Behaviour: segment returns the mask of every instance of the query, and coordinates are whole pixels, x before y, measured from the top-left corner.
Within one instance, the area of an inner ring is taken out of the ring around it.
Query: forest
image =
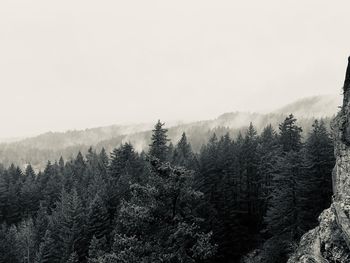
[[[294,251],[301,236],[306,232],[317,225],[317,219],[321,211],[330,205],[332,196],[332,171],[335,161],[332,137],[327,124],[322,119],[314,121],[311,131],[305,136],[295,117],[291,114],[280,123],[277,131],[269,124],[259,134],[251,122],[248,128],[234,136],[228,134],[219,137],[214,133],[198,152],[193,150],[184,132],[178,142],[171,142],[164,124],[159,120],[153,129],[148,152],[137,152],[131,143],[121,144],[110,153],[90,148],[86,154],[79,153],[74,159],[49,161],[42,171],[36,172],[30,164],[24,170],[13,164],[8,167],[0,166],[0,263],[78,263],[167,262],[171,263],[190,262],[210,263],[243,262],[253,262],[252,255],[259,255],[260,262],[273,263],[286,262],[289,254]]]

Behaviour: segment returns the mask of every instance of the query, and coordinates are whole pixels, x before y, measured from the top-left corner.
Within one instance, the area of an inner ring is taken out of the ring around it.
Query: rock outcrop
[[[335,150],[336,164],[333,171],[333,201],[331,207],[323,212],[319,218],[319,226],[305,234],[302,238],[298,247],[294,253],[289,259],[288,263],[307,262],[350,262],[350,56],[346,73],[344,85],[344,94],[343,105],[340,111],[332,123],[332,128],[335,145]]]

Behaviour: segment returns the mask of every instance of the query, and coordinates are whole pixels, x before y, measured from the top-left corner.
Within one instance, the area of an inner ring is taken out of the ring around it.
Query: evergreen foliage
[[[157,123],[155,126],[152,134],[150,147],[149,151],[149,155],[159,159],[160,161],[164,161],[167,160],[168,154],[168,141],[169,141],[167,137],[167,129],[166,129],[162,127],[166,124],[160,122],[160,120],[159,119]]]
[[[78,262],[86,263],[123,262],[240,262],[242,256],[255,248],[260,248],[262,262],[284,262],[293,245],[303,233],[315,226],[319,213],[330,204],[332,191],[331,174],[334,163],[332,140],[323,121],[317,119],[304,142],[302,136],[302,130],[294,116],[290,114],[275,132],[270,124],[259,133],[251,122],[245,131],[234,136],[226,133],[227,129],[218,129],[201,148],[200,152],[193,151],[187,136],[184,132],[179,141],[172,145],[163,123],[158,121],[152,133],[149,153],[138,153],[130,143],[123,143],[108,155],[104,149],[98,152],[90,147],[85,157],[81,152],[70,160],[49,161],[43,171],[35,171],[31,165],[27,165],[24,171],[14,165],[5,168],[0,165],[0,262],[27,263],[55,263]]]

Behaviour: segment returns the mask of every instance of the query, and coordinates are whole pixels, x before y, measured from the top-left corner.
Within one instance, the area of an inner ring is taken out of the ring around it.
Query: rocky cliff
[[[335,150],[336,164],[333,171],[333,189],[334,195],[331,207],[323,212],[319,217],[319,225],[315,229],[311,230],[304,235],[301,240],[299,246],[289,260],[288,263],[305,262],[350,262],[350,56],[344,84],[344,95],[342,108],[334,120],[332,126],[335,145]]]

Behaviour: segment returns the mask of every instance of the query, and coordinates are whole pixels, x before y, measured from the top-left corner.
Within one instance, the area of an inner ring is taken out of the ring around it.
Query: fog
[[[350,5],[348,1],[300,1],[163,1],[88,1],[2,0],[0,4],[0,117],[2,121],[0,137],[15,137],[32,135],[47,131],[58,131],[124,123],[144,123],[153,122],[159,118],[168,121],[182,120],[186,121],[213,118],[223,113],[240,110],[264,112],[278,108],[299,98],[323,94],[340,94],[350,45],[350,21],[348,12]]]

